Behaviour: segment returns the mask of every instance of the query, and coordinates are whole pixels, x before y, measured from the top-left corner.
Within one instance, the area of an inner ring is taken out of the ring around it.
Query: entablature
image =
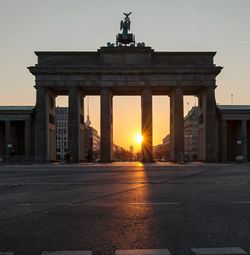
[[[112,48],[108,47],[103,47],[96,51],[86,51],[78,52],[80,51],[72,52],[54,51],[34,52],[38,57],[38,63],[34,67],[60,67],[74,67],[78,66],[95,67],[109,67],[111,66],[123,68],[124,66],[128,67],[141,66],[145,67],[150,66],[167,66],[171,67],[182,66],[190,66],[197,67],[202,66],[211,67],[215,67],[214,62],[214,57],[217,52],[156,52],[150,47],[116,47]]]

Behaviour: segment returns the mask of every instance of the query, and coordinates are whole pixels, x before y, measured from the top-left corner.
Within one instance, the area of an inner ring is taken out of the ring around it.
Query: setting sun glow
[[[143,136],[141,134],[137,134],[136,136],[136,140],[138,144],[141,144],[143,140]]]

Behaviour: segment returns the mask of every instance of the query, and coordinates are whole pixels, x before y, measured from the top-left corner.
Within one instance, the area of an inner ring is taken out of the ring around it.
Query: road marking
[[[0,255],[14,255],[14,252],[0,252]]]
[[[237,202],[231,202],[234,204],[250,204],[250,201],[239,201]]]
[[[45,251],[41,254],[44,255],[92,255],[92,252],[90,251]]]
[[[132,203],[127,203],[125,204],[134,205],[178,205],[181,203],[177,202],[130,202]]]
[[[171,254],[168,249],[136,249],[134,250],[117,250],[115,253],[115,255],[171,255]]]
[[[50,205],[61,206],[70,206],[74,204],[72,203],[32,203],[34,204],[30,203],[18,203],[20,204],[16,204],[14,205],[21,206],[46,206]]]
[[[220,248],[192,248],[192,251],[197,255],[225,255],[242,254],[246,254],[248,253],[239,247],[222,247]]]

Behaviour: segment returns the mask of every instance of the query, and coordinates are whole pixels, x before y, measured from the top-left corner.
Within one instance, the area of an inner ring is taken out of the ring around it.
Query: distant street
[[[34,255],[51,254],[45,251],[90,251],[93,255],[132,254],[169,254],[173,255],[210,254],[250,254],[250,164],[207,164],[197,163],[178,165],[164,163],[143,165],[139,163],[126,163],[122,164],[90,165],[86,164],[68,165],[0,166],[0,254]],[[152,249],[156,252],[130,251],[125,252],[117,250],[134,250],[137,249]],[[65,252],[59,254],[92,254],[85,252],[79,253]]]

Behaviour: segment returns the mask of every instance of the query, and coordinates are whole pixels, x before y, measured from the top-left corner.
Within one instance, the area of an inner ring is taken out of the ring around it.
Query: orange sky
[[[141,102],[140,96],[113,96],[113,133],[114,143],[128,149],[131,145],[134,146],[135,151],[140,150],[140,146],[136,140],[136,135],[141,133]],[[153,96],[153,145],[157,145],[162,143],[162,139],[169,133],[169,118],[170,102],[168,96]],[[89,96],[89,110],[91,125],[97,129],[100,135],[100,96]],[[189,109],[197,103],[195,97],[191,96],[184,96],[184,115],[187,113]],[[67,106],[68,97],[65,96],[57,97],[56,102],[58,106]],[[85,119],[87,114],[87,97],[85,97]],[[189,105],[186,103],[189,102]]]

